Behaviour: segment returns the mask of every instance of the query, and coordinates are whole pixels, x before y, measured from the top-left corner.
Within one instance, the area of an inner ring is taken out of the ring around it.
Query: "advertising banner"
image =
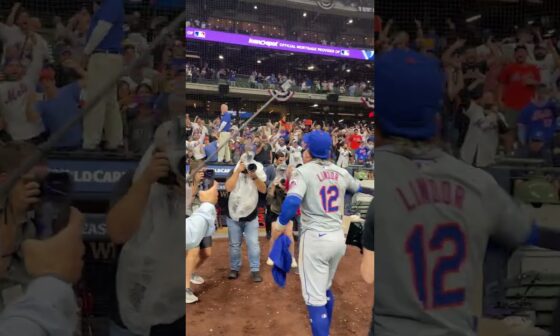
[[[350,59],[374,61],[374,51],[367,49],[357,49],[300,42],[240,34],[229,33],[204,29],[188,27],[186,30],[186,38],[195,40],[217,42],[253,47],[277,50],[289,52],[310,54]]]

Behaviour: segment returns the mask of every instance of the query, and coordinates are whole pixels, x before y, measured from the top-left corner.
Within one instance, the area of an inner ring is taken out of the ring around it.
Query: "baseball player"
[[[526,244],[553,249],[560,249],[560,232],[538,226],[530,208],[517,203],[503,190],[489,174],[449,155],[434,145],[437,132],[437,120],[444,94],[444,77],[441,66],[437,60],[413,51],[395,49],[376,58],[376,109],[377,145],[376,162],[375,243],[375,301],[374,332],[376,336],[419,335],[473,336],[477,334],[477,319],[473,311],[476,274],[481,271],[487,245],[489,238],[513,248]],[[404,91],[408,99],[401,99]]]
[[[283,232],[286,226],[296,213],[297,209],[301,208],[301,233],[298,265],[301,282],[302,292],[309,314],[313,336],[327,336],[329,333],[334,304],[334,298],[331,288],[332,282],[339,262],[346,250],[345,237],[342,228],[342,221],[345,193],[365,192],[357,180],[352,177],[349,172],[329,161],[332,140],[330,135],[323,131],[314,131],[305,135],[303,139],[307,147],[303,155],[303,160],[305,164],[296,169],[290,183],[289,191],[282,205],[278,220],[274,226],[276,231]]]

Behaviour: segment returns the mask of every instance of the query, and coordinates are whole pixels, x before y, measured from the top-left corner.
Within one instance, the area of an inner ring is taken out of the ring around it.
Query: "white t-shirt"
[[[302,151],[302,147],[300,146],[296,146],[298,147],[290,147],[289,154],[289,165],[292,166],[298,166],[299,164],[303,164]]]
[[[554,58],[552,54],[547,54],[545,58],[540,61],[536,60],[532,60],[531,63],[537,66],[540,71],[541,83],[546,85],[548,87],[552,87],[553,83],[553,76],[556,66]]]
[[[45,131],[44,126],[41,121],[35,123],[27,121],[26,111],[31,97],[30,95],[34,92],[42,63],[42,59],[37,57],[40,55],[34,54],[34,58],[23,77],[17,81],[8,81],[0,82],[0,113],[6,124],[7,131],[14,140],[18,141],[31,139],[39,135]]]
[[[26,36],[19,27],[14,25],[10,26],[0,23],[0,39],[4,44],[2,56],[2,64],[4,63],[6,55],[8,48],[16,47],[20,49],[26,40]],[[37,43],[33,46],[33,53],[38,52],[45,59],[51,60],[52,56],[49,55],[50,51],[48,44],[44,38],[37,33],[33,33]],[[31,56],[24,54],[23,64],[25,65],[31,61]]]

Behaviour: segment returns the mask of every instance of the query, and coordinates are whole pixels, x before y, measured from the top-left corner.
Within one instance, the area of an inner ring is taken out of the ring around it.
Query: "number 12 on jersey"
[[[328,187],[324,186],[320,189],[320,194],[322,207],[325,212],[328,213],[338,212],[339,208],[338,206],[339,190],[336,184]]]
[[[434,230],[426,235],[425,225],[415,225],[410,234],[406,242],[406,249],[412,269],[413,279],[418,298],[422,303],[425,309],[436,309],[462,305],[465,300],[465,288],[446,289],[445,282],[447,276],[453,274],[460,272],[462,266],[466,258],[466,238],[460,225],[456,223],[447,223],[436,226]],[[452,244],[453,252],[451,255],[441,256],[436,259],[432,269],[428,270],[428,257],[429,253],[441,252],[447,243]],[[428,284],[428,271],[431,272],[431,284]]]

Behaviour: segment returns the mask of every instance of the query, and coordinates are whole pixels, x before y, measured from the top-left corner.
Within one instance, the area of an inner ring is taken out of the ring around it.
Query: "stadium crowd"
[[[393,20],[389,19],[384,24],[376,42],[376,54],[389,50],[411,48],[432,56],[440,60],[447,76],[447,94],[441,119],[443,141],[448,149],[465,161],[480,167],[492,165],[501,157],[542,158],[546,164],[560,165],[560,148],[559,99],[560,59],[558,53],[560,43],[539,26],[520,27],[501,39],[494,37],[492,31],[485,29],[459,29],[451,19],[446,19],[446,29],[440,31],[427,27],[420,21],[415,22],[416,32],[406,31],[394,26]],[[472,36],[475,30],[481,32]]]
[[[141,54],[148,52],[150,44],[168,23],[170,18],[165,16],[145,17],[138,11],[126,16],[123,22],[119,22],[107,32],[112,35],[110,45],[106,42],[87,40],[91,32],[90,23],[99,6],[92,7],[84,6],[75,12],[61,13],[43,26],[42,20],[32,14],[19,3],[15,3],[6,19],[0,23],[0,32],[2,68],[0,72],[0,133],[2,142],[23,141],[39,144],[56,132],[70,119],[80,114],[88,99],[88,93],[96,92],[109,75],[127,69],[128,72],[110,92],[81,122],[74,125],[56,145],[57,150],[80,150],[96,151],[100,149],[140,154],[146,150],[158,125],[172,115],[184,111],[184,98],[177,89],[182,88],[185,73],[184,40],[181,31],[175,32],[156,48],[144,62],[137,62]],[[108,13],[114,17],[119,10],[113,9],[115,13]],[[115,34],[116,29],[122,30],[122,34]],[[100,52],[106,53],[104,57],[99,56]],[[136,62],[135,67],[129,67]]]
[[[236,164],[244,153],[251,152],[255,153],[255,160],[266,166],[272,164],[280,154],[285,160],[286,164],[296,166],[302,163],[303,135],[313,130],[323,130],[329,132],[333,139],[332,160],[340,166],[345,168],[352,164],[361,165],[374,162],[374,143],[375,131],[371,126],[360,123],[349,125],[312,121],[312,119],[298,120],[289,123],[284,115],[278,122],[269,121],[265,124],[246,128],[240,132],[238,126],[233,122],[232,113],[226,111],[225,114],[230,114],[228,123],[222,127],[223,116],[211,120],[195,117],[193,121],[187,116],[186,122],[187,136],[188,134],[187,149],[188,157],[193,161],[202,161],[210,158],[209,163],[223,163]],[[229,134],[228,144],[218,154],[214,155],[220,144],[220,133],[224,133],[224,128]]]
[[[69,172],[47,172],[46,161],[41,161],[24,174],[16,175],[17,179],[5,194],[0,223],[0,292],[1,334],[50,335],[90,334],[115,335],[185,335],[184,304],[182,298],[167,294],[153,295],[145,291],[134,299],[143,300],[143,296],[159,297],[161,301],[152,303],[158,316],[147,317],[123,307],[133,303],[121,295],[137,284],[138,277],[126,274],[131,264],[139,264],[130,252],[144,229],[152,235],[154,222],[179,223],[184,220],[185,177],[172,171],[167,143],[155,150],[154,136],[158,129],[162,135],[185,114],[185,56],[184,27],[179,23],[177,31],[171,31],[171,21],[185,9],[181,6],[163,11],[154,4],[134,4],[120,0],[99,0],[80,7],[79,3],[69,2],[49,20],[45,18],[56,10],[42,3],[28,9],[16,1],[0,24],[0,174],[5,177],[16,173],[26,159],[40,156],[37,146],[56,134],[72,119],[78,120],[57,141],[54,148],[88,169],[91,164],[82,162],[84,151],[93,151],[103,158],[114,158],[106,151],[143,156],[137,167],[113,181],[115,190],[98,201],[86,197],[79,205],[82,211],[104,215],[105,236],[116,246],[113,269],[106,272],[96,272],[102,280],[93,279],[84,265],[85,216],[76,209],[71,210],[70,223],[57,232],[53,218],[63,219],[64,206],[77,203],[72,185],[79,180]],[[157,249],[175,267],[184,261],[184,227],[176,224],[172,242],[161,236],[149,238],[166,244],[149,251],[155,264],[164,262],[154,255]],[[166,285],[145,287],[164,291],[183,290],[184,276],[176,271],[164,271]],[[151,282],[158,277],[152,268],[142,271]],[[160,31],[165,33],[162,42],[152,46]],[[54,207],[49,198],[54,193],[59,200]],[[82,117],[83,108],[90,104],[92,108]],[[45,208],[52,216],[42,217]],[[95,320],[89,318],[96,310],[98,315]],[[141,251],[148,251],[143,241]],[[105,300],[109,305],[97,304]]]
[[[303,73],[293,73],[295,74],[269,72],[265,73],[255,70],[251,71],[250,74],[241,74],[236,70],[223,67],[219,68],[213,68],[206,63],[201,67],[194,64],[187,63],[186,70],[187,81],[195,83],[199,82],[218,81],[226,82],[231,86],[248,87],[258,89],[281,89],[299,92],[304,92],[324,94],[337,94],[347,96],[361,97],[364,96],[369,97],[373,96],[373,89],[371,84],[364,80],[354,80],[332,76],[314,76]]]
[[[188,114],[186,119],[187,141],[187,161],[192,169],[197,169],[207,161],[208,165],[223,164],[233,166],[224,185],[225,189],[219,201],[221,215],[225,215],[230,246],[230,272],[227,277],[232,280],[238,278],[241,265],[241,236],[245,236],[251,273],[251,277],[254,282],[262,282],[259,259],[261,251],[258,235],[258,207],[265,207],[265,223],[267,239],[271,240],[271,249],[276,238],[272,229],[272,223],[277,219],[283,202],[291,185],[290,182],[294,169],[303,164],[304,136],[315,130],[321,130],[330,133],[332,139],[331,160],[344,169],[352,165],[363,166],[373,168],[375,131],[372,123],[331,123],[315,121],[309,119],[288,121],[285,115],[278,120],[252,125],[240,131],[236,117],[226,104],[221,104],[219,117],[211,120],[195,117],[192,121]],[[211,237],[206,237],[201,243],[187,252],[187,265],[186,303],[191,304],[199,300],[190,284],[200,285],[205,281],[196,271],[211,254]],[[299,214],[293,218],[293,223],[286,234],[292,241],[298,240],[299,224]],[[194,175],[191,186],[194,196],[204,173]],[[187,199],[187,211],[196,209],[198,205],[196,197]],[[291,267],[297,268],[294,244],[290,244],[292,259]],[[272,267],[273,262],[269,257],[267,264]],[[246,178],[247,173],[252,177],[252,181]]]
[[[288,28],[273,24],[242,21],[230,19],[209,17],[208,19],[192,18],[186,21],[187,27],[193,27],[227,32],[241,34],[281,39],[285,39],[294,41],[312,43],[324,45],[363,48],[373,48],[373,39],[365,35],[361,38],[354,35],[346,35],[340,34],[336,36],[329,36],[324,33],[320,33],[321,29],[314,29],[311,27],[301,30],[293,30],[288,33]]]

